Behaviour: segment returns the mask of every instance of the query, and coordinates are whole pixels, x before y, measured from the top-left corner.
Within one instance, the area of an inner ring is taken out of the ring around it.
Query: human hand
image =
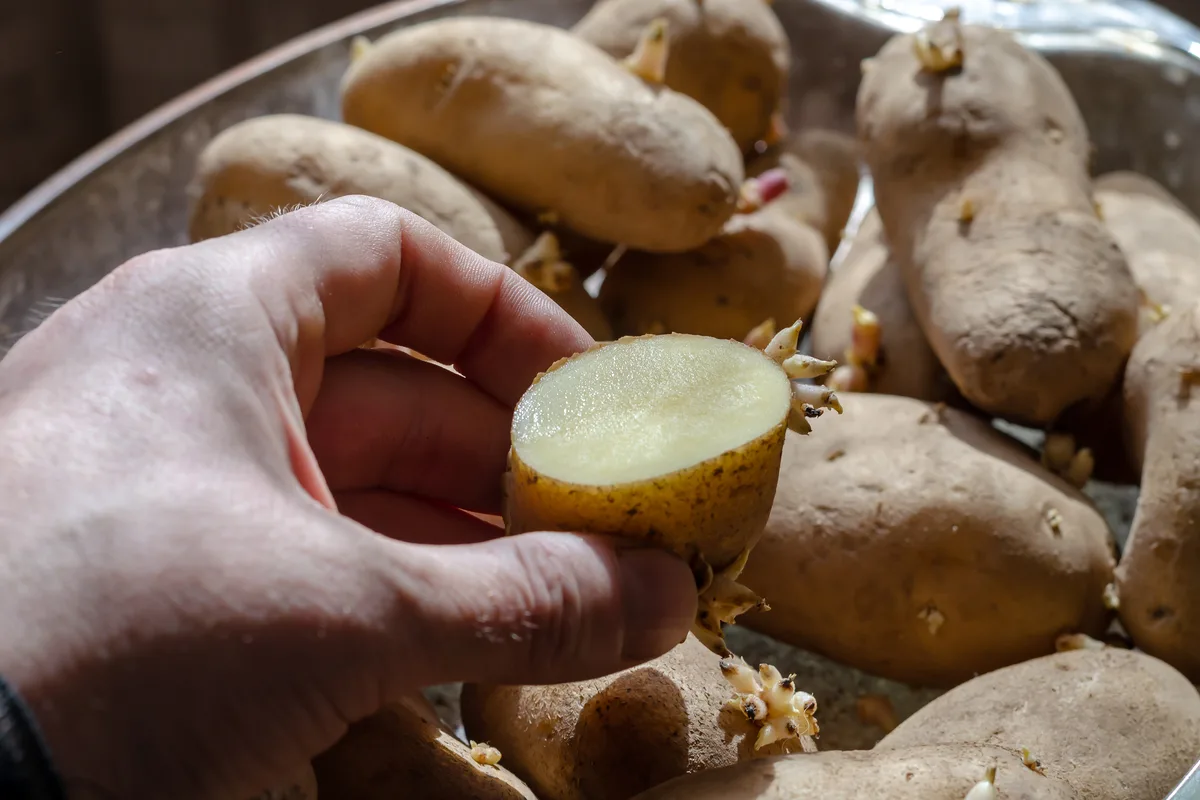
[[[498,514],[512,405],[540,370],[593,342],[565,313],[509,270],[473,254],[413,215],[381,201],[352,197],[304,209],[236,235],[134,259],[52,315],[0,364],[0,671],[33,709],[58,767],[76,796],[242,799],[292,774],[302,763],[334,743],[350,723],[427,684],[459,680],[517,683],[559,682],[610,673],[658,655],[684,638],[696,608],[690,569],[666,553],[595,537],[538,533],[498,539],[499,529],[461,510]],[[456,366],[459,375],[396,351],[355,349],[375,336]]]

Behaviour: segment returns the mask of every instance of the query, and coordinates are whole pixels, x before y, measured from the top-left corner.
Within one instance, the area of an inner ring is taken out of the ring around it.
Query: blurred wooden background
[[[66,163],[113,132],[188,89],[261,52],[309,30],[374,5],[381,0],[0,0],[0,211]]]
[[[0,211],[59,168],[109,134],[179,94],[262,51],[319,26],[376,4],[380,0],[0,0]],[[1200,23],[1200,0],[1162,0],[1163,5]]]

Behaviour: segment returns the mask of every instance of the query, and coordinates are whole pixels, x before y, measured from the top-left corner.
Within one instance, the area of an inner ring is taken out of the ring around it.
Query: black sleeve
[[[67,800],[62,783],[51,762],[45,745],[31,715],[14,690],[0,678],[0,797],[4,800]]]

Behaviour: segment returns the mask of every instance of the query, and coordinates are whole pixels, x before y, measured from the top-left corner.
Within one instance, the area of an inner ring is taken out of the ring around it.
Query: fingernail
[[[644,661],[662,655],[677,645],[690,628],[696,613],[697,598],[694,580],[691,571],[683,561],[664,551],[652,549],[624,549],[618,551],[624,633],[622,656],[629,661]]]

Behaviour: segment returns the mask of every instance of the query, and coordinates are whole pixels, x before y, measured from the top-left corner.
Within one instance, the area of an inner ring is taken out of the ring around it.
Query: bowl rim
[[[295,60],[369,31],[430,10],[461,4],[462,0],[394,0],[383,5],[373,7],[309,31],[234,66],[186,91],[111,134],[57,170],[0,214],[0,244],[6,240],[81,182],[117,158],[218,97]]]
[[[50,175],[0,214],[0,246],[50,208],[77,185],[125,153],[148,140],[213,100],[293,61],[352,38],[424,12],[461,5],[465,0],[392,0],[306,32],[226,70],[175,97],[106,137]],[[1056,49],[1068,50],[1080,47],[1079,37],[1086,37],[1088,49],[1105,49],[1128,56],[1136,54],[1187,67],[1200,75],[1200,52],[1154,35],[1147,39],[1137,35],[1151,32],[1096,27],[1043,28],[1035,23],[1031,29],[1018,24],[1009,30],[1039,50]],[[809,0],[828,9],[857,18],[861,22],[896,34],[928,22],[922,16],[897,7],[913,1],[890,3],[885,0]],[[1148,8],[1196,43],[1200,43],[1200,29],[1150,0],[1122,0],[1126,9],[1144,13]],[[996,0],[1003,5],[1041,5],[1045,0]],[[931,0],[931,5],[955,5],[949,0]]]

